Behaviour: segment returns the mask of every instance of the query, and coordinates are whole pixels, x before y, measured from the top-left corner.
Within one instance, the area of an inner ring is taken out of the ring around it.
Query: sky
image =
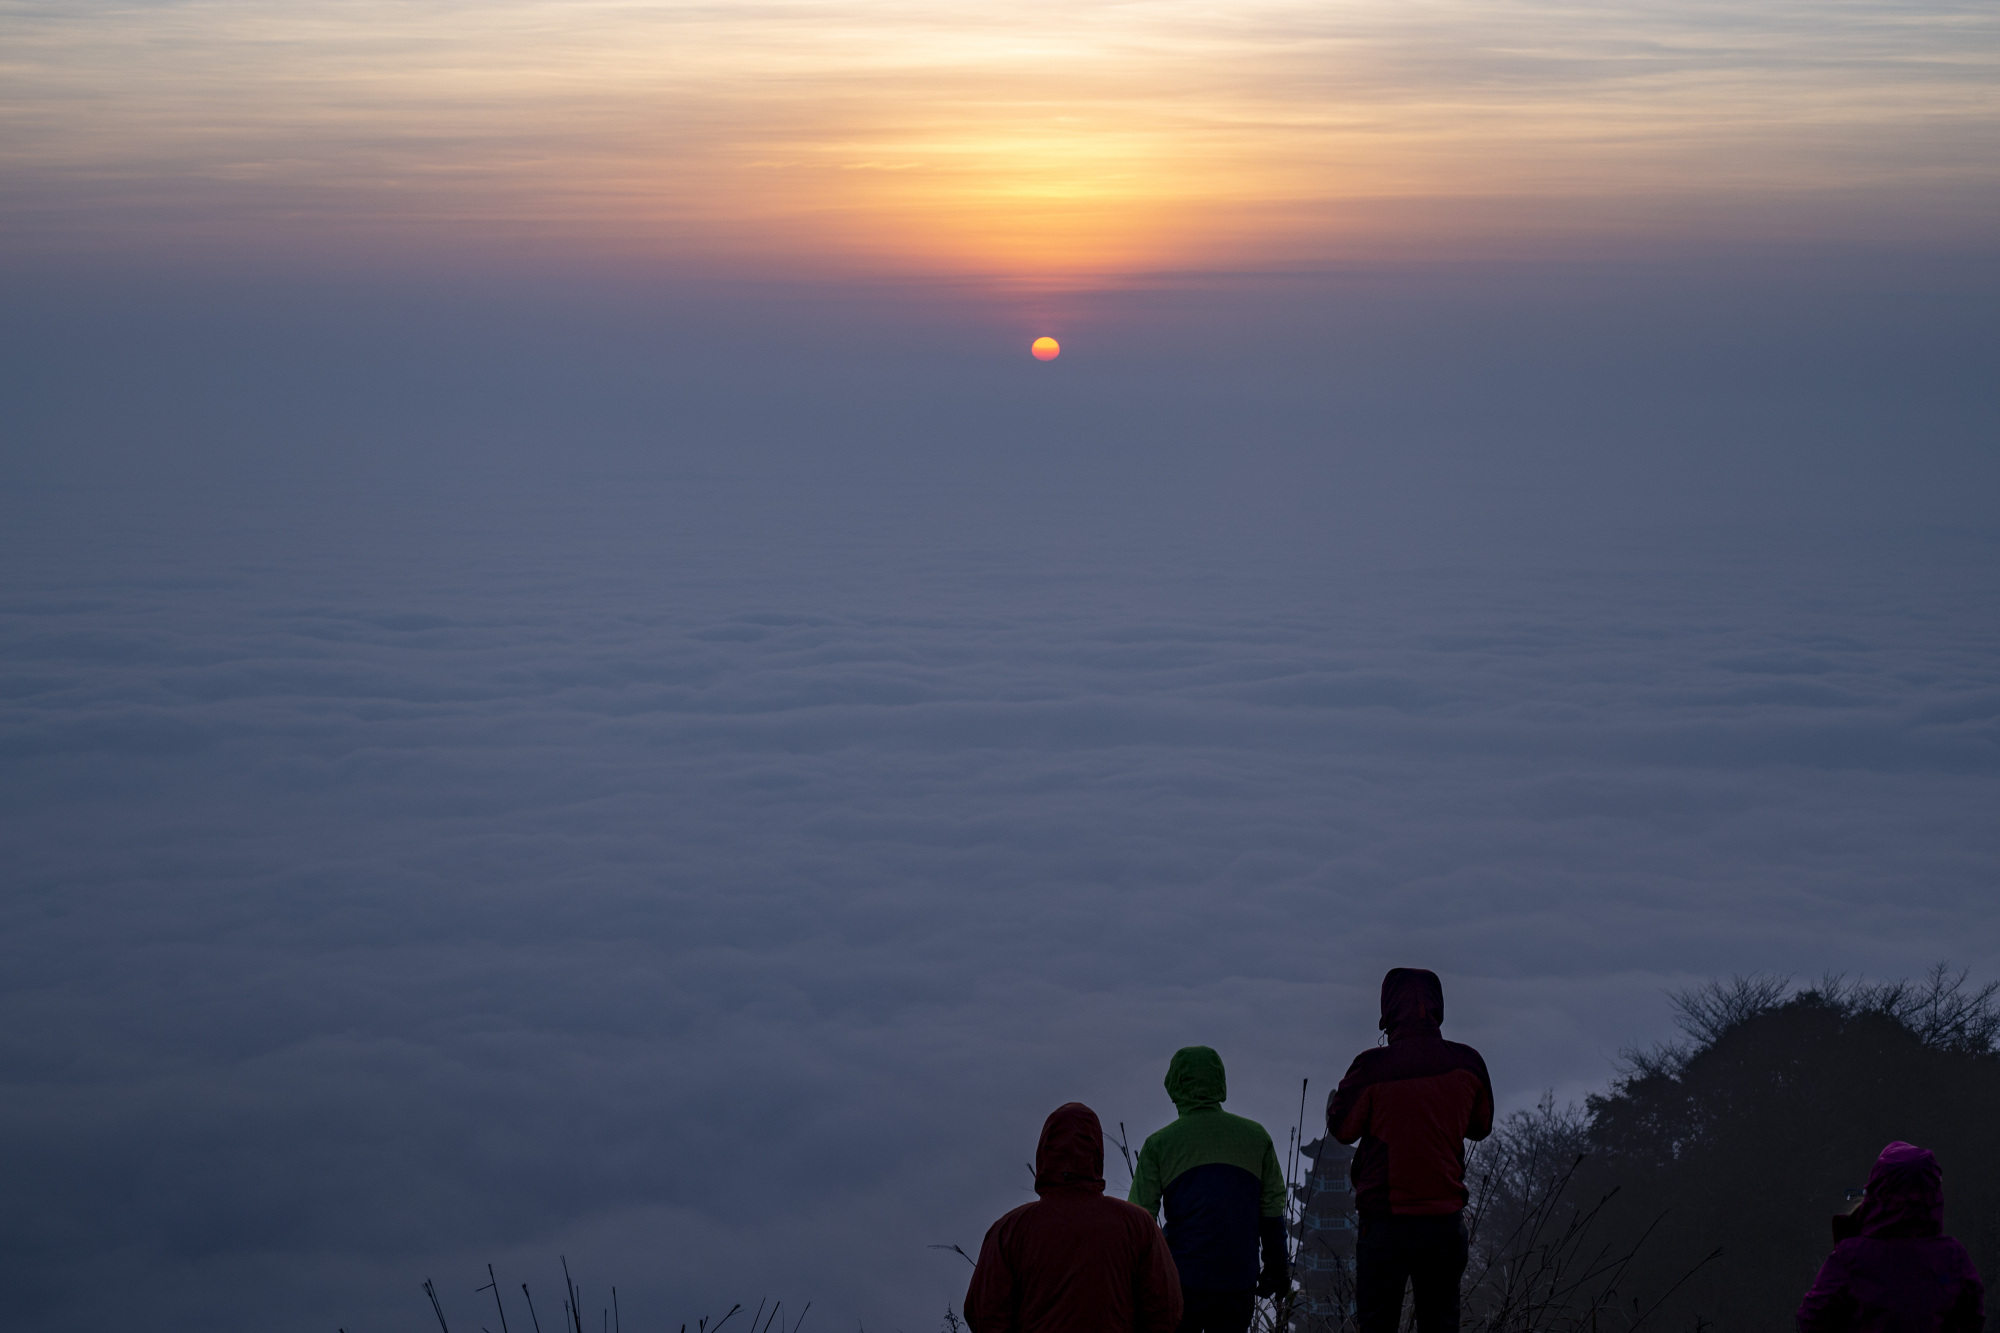
[[[98,250],[387,254],[575,248],[673,267],[975,273],[1028,283],[1183,266],[1270,268],[1364,258],[1472,256],[1810,238],[1961,245],[1991,237],[2000,20],[1989,5],[1810,0],[1548,4],[1509,0],[1095,0],[998,4],[948,0],[503,0],[456,4],[430,0],[6,0],[4,224],[26,250]]]
[[[1080,1098],[1136,1141],[1172,1116],[1160,1079],[1182,1044],[1221,1050],[1234,1108],[1286,1136],[1375,1035],[1376,986],[1391,965],[1442,973],[1449,1034],[1484,1051],[1504,1110],[1601,1090],[1625,1049],[1671,1036],[1668,991],[1735,972],[1910,976],[1941,960],[2000,978],[2000,433],[1998,19],[1977,5],[1078,4],[105,3],[0,3],[0,1157],[8,1324],[35,1329],[420,1330],[432,1279],[454,1328],[497,1327],[484,1265],[495,1265],[511,1328],[560,1314],[563,1255],[585,1296],[655,1330],[768,1298],[832,1326],[920,1333],[959,1299],[984,1227],[1029,1196],[1025,1163],[1048,1110]]]

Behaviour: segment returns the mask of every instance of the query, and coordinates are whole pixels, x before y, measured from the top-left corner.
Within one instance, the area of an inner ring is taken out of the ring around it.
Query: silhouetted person
[[[1327,1104],[1327,1132],[1343,1145],[1360,1140],[1351,1168],[1359,1222],[1356,1251],[1358,1326],[1362,1333],[1397,1333],[1406,1286],[1412,1291],[1419,1333],[1456,1333],[1459,1327],[1459,1285],[1467,1261],[1468,1241],[1461,1214],[1468,1198],[1464,1183],[1464,1139],[1483,1140],[1491,1131],[1494,1109],[1491,1085],[1482,1057],[1472,1047],[1442,1039],[1443,998],[1440,978],[1428,970],[1399,968],[1388,971],[1382,986],[1380,1028],[1388,1033],[1388,1044],[1359,1054]]]
[[[1284,1176],[1271,1137],[1261,1124],[1220,1109],[1227,1095],[1223,1062],[1211,1047],[1183,1047],[1173,1056],[1164,1084],[1180,1115],[1173,1123],[1148,1137],[1141,1150],[1128,1199],[1151,1214],[1165,1204],[1167,1243],[1175,1261],[1185,1304],[1179,1333],[1245,1333],[1257,1294],[1274,1295],[1290,1286],[1284,1219],[1286,1204]]]
[[[1096,1113],[1080,1103],[1069,1103],[1050,1114],[1042,1130],[1035,1161],[1037,1201],[1017,1207],[998,1220],[987,1232],[962,1309],[971,1333],[1174,1333],[1182,1314],[1182,1297],[1171,1254],[1152,1216],[1134,1205],[1104,1196],[1102,1131]]]
[[[1943,1204],[1942,1171],[1931,1151],[1898,1141],[1886,1146],[1872,1169],[1861,1204],[1846,1221],[1855,1233],[1838,1241],[1798,1309],[1795,1322],[1799,1333],[1977,1333],[1984,1328],[1983,1283],[1962,1244],[1942,1234]]]

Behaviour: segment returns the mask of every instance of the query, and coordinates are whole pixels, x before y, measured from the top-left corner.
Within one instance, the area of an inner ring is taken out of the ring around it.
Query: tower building
[[[1348,1176],[1354,1151],[1323,1137],[1301,1147],[1301,1153],[1311,1164],[1302,1183],[1294,1187],[1300,1209],[1292,1229],[1296,1244],[1294,1268],[1298,1291],[1292,1326],[1297,1333],[1334,1333],[1351,1325],[1354,1309],[1354,1261],[1357,1231],[1352,1187]]]

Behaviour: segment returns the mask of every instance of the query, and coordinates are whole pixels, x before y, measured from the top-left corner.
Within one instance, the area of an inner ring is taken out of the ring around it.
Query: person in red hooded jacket
[[[1887,1145],[1873,1166],[1862,1202],[1850,1221],[1857,1233],[1837,1242],[1795,1315],[1798,1333],[1979,1333],[1984,1328],[1983,1284],[1966,1250],[1943,1232],[1943,1173],[1932,1152],[1898,1140]]]
[[[1360,1140],[1350,1168],[1359,1219],[1356,1249],[1356,1318],[1361,1333],[1397,1333],[1406,1288],[1411,1290],[1419,1333],[1456,1333],[1459,1327],[1460,1283],[1468,1258],[1468,1238],[1460,1215],[1468,1200],[1464,1183],[1464,1140],[1483,1140],[1491,1131],[1494,1112],[1493,1090],[1482,1058],[1473,1047],[1445,1040],[1439,1031],[1444,1012],[1441,982],[1434,972],[1399,967],[1388,972],[1382,986],[1380,1023],[1389,1043],[1358,1055],[1327,1104],[1328,1134],[1344,1145]]]
[[[1068,1103],[1051,1113],[1043,1127],[1035,1158],[1037,1201],[1020,1206],[1000,1218],[987,1233],[962,1307],[971,1333],[1174,1333],[1183,1314],[1183,1298],[1173,1258],[1153,1216],[1136,1205],[1104,1195],[1102,1131],[1097,1115],[1082,1103]]]

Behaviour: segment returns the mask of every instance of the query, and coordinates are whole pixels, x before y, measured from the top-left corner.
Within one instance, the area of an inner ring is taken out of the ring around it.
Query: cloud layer
[[[1619,1047],[1662,1034],[1661,987],[1732,969],[1915,971],[1941,956],[1993,969],[2000,732],[1989,464],[1968,449],[1993,402],[1975,370],[1988,316],[1915,294],[1897,316],[1715,316],[1723,295],[1613,281],[1533,304],[1522,288],[1321,286],[1306,300],[1185,293],[1077,307],[1064,361],[991,363],[975,319],[847,299],[726,315],[694,298],[513,310],[248,300],[158,332],[79,302],[21,309],[33,447],[10,461],[0,633],[0,847],[5,857],[5,1162],[7,1284],[34,1327],[420,1328],[425,1275],[471,1327],[487,1260],[553,1312],[557,1253],[643,1329],[777,1296],[837,1325],[921,1329],[963,1290],[959,1245],[1020,1199],[1039,1117],[1074,1096],[1142,1135],[1172,1113],[1158,1082],[1175,1046],[1207,1041],[1230,1061],[1233,1107],[1283,1129],[1373,1035],[1374,985],[1396,963],[1444,972],[1453,1033],[1483,1047],[1509,1105],[1601,1084]],[[1176,343],[1186,327],[1234,330],[1229,357]],[[1922,426],[1910,443],[1856,407]]]

